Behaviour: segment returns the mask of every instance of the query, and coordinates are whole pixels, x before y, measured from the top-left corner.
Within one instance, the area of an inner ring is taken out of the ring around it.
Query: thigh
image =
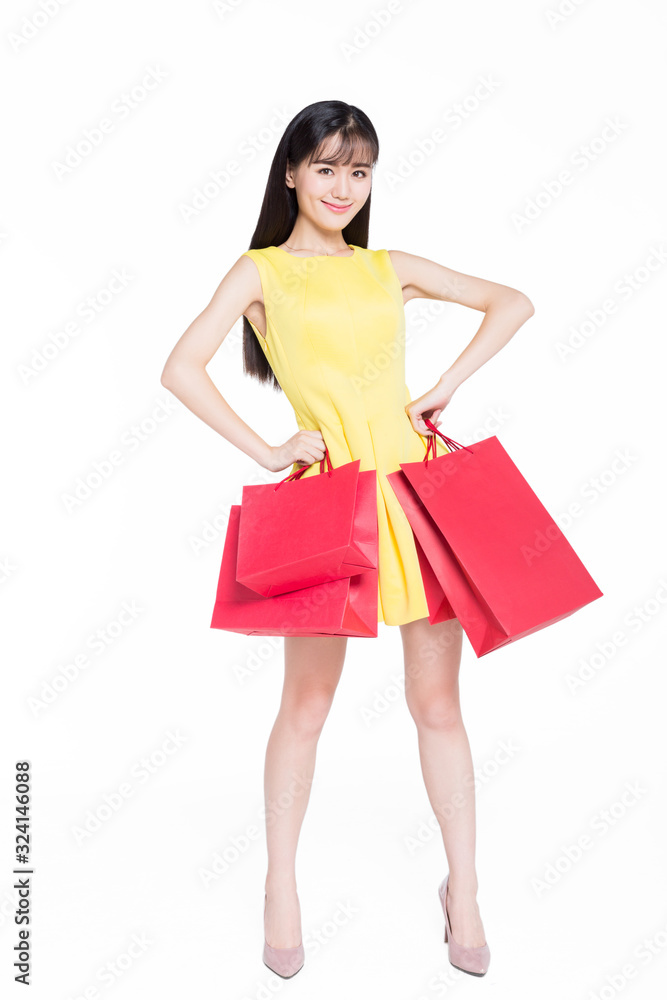
[[[459,621],[455,619],[431,625],[427,617],[400,626],[404,653],[406,698],[414,697],[420,700],[432,700],[438,697],[458,697],[458,682],[462,648],[463,631]]]

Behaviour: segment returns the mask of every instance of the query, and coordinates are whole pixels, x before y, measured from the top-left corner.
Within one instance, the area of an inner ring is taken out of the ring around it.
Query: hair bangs
[[[329,161],[336,164],[367,163],[372,167],[377,159],[377,153],[368,142],[368,138],[353,127],[342,129],[326,137],[321,141],[308,160],[309,165],[315,162]]]

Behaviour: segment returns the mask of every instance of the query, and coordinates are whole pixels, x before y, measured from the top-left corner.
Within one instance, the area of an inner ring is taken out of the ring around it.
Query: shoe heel
[[[444,912],[443,898],[441,892],[442,894],[442,884],[438,888],[438,895],[439,901]],[[445,918],[444,935],[444,942],[447,943],[448,938],[447,925],[447,921]]]

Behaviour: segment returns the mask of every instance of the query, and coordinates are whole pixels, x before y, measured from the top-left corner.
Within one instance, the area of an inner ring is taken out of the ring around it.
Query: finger
[[[312,464],[316,462],[320,462],[325,456],[325,450],[314,447],[305,450],[305,454],[311,456],[304,460],[304,464]]]

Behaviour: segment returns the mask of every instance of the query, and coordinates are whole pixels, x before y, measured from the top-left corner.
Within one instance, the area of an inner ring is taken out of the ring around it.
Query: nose
[[[336,183],[334,188],[332,188],[331,195],[333,202],[339,201],[346,203],[350,201],[349,192],[349,180],[345,177],[339,175],[336,179]]]

